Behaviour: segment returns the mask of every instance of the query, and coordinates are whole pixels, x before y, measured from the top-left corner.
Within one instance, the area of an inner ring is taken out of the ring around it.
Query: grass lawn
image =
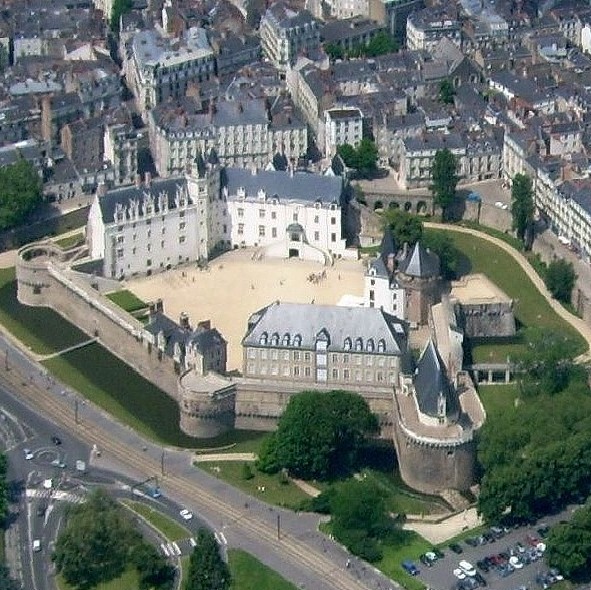
[[[84,232],[80,232],[60,239],[55,239],[55,243],[61,247],[61,248],[66,249],[76,246],[84,242]]]
[[[489,419],[494,419],[501,414],[504,414],[515,409],[515,400],[519,397],[517,384],[500,384],[496,385],[478,385],[478,393],[487,413]]]
[[[121,502],[146,520],[165,537],[171,542],[182,540],[191,536],[190,531],[159,511],[142,502],[124,500]]]
[[[373,481],[379,487],[387,493],[386,503],[389,511],[393,513],[412,514],[432,514],[445,512],[449,508],[438,498],[432,497],[420,494],[404,485],[397,472],[387,473],[371,469],[364,469],[362,472],[366,480]]]
[[[270,475],[259,472],[251,465],[254,477],[248,480],[243,478],[243,461],[198,462],[198,467],[255,497],[263,500],[268,503],[293,509],[298,508],[303,500],[310,498],[292,482],[282,483],[279,474]],[[258,491],[259,486],[264,486],[265,492]]]
[[[67,384],[126,424],[148,437],[163,444],[191,448],[204,448],[209,445],[217,447],[248,439],[253,435],[248,431],[234,431],[213,439],[199,439],[187,436],[179,429],[179,408],[177,402],[117,358],[100,345],[95,343],[48,360],[43,363],[46,368]],[[84,413],[82,409],[80,418],[84,420]]]
[[[127,570],[119,577],[107,583],[100,584],[92,589],[94,590],[137,590],[139,587],[139,578],[136,569],[132,568]],[[56,580],[58,590],[72,590],[71,586],[65,582],[61,575],[57,575]]]
[[[108,299],[129,313],[141,310],[146,308],[147,304],[127,289],[113,292],[106,295]]]
[[[89,336],[67,321],[51,309],[43,307],[31,307],[20,304],[16,297],[17,288],[14,268],[0,269],[0,323],[6,327],[13,335],[27,346],[34,352],[40,354],[48,354],[53,353],[89,339]]]
[[[228,561],[232,576],[231,590],[296,590],[296,586],[287,581],[273,570],[263,564],[253,556],[241,550],[233,549],[228,550]]]
[[[420,555],[431,549],[433,545],[416,533],[412,531],[405,531],[406,535],[406,543],[394,546],[389,545],[382,546],[383,552],[383,558],[374,565],[392,579],[398,582],[408,590],[421,590],[426,587],[420,580],[407,574],[401,566],[402,562],[406,560],[412,560],[416,565]]]
[[[584,340],[577,331],[556,314],[542,295],[513,258],[507,253],[495,245],[481,238],[448,230],[447,234],[464,256],[463,265],[466,273],[484,273],[510,297],[515,301],[515,316],[521,326],[526,327],[538,326],[567,335],[578,344],[579,353],[585,352],[587,348]],[[504,345],[498,344],[500,358],[505,359],[509,352],[514,353],[517,349],[515,344],[508,345],[507,351],[503,350]],[[479,359],[481,355],[476,346],[473,356]],[[442,230],[425,229],[429,233],[446,231]],[[486,355],[490,355],[490,350],[486,350]]]

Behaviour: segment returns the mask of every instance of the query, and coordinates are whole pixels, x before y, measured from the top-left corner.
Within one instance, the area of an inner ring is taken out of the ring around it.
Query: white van
[[[41,541],[38,539],[37,539],[33,541],[32,548],[34,552],[40,552],[41,550]]]

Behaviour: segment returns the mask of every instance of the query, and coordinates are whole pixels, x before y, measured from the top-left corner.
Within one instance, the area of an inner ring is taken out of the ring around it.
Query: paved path
[[[591,327],[586,322],[570,313],[556,300],[552,296],[539,276],[524,256],[507,243],[500,239],[474,229],[437,223],[428,222],[424,225],[429,228],[439,229],[472,235],[488,241],[494,244],[512,256],[541,293],[546,299],[554,311],[564,320],[577,330],[586,341],[589,349],[591,349]],[[590,352],[588,351],[579,357],[580,360],[588,360]]]

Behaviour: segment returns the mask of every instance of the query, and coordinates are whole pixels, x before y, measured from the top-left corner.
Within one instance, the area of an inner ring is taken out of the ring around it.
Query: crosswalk
[[[25,494],[26,498],[49,500],[64,501],[76,504],[81,504],[85,502],[85,497],[60,490],[46,489],[35,489],[27,488]]]
[[[177,558],[184,554],[190,554],[197,545],[197,543],[194,537],[189,537],[189,538],[174,542],[161,543],[160,548],[163,555],[168,558]],[[227,545],[227,541],[223,532],[219,531],[214,533],[214,536],[218,544],[223,549],[225,549]]]

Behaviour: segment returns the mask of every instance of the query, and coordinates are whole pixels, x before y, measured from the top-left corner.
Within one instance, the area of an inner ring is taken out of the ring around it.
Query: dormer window
[[[348,351],[351,350],[352,346],[352,342],[350,338],[348,337],[347,337],[344,342],[344,350]]]
[[[283,337],[282,341],[282,345],[285,346],[289,346],[290,344],[290,336],[287,332]]]
[[[355,342],[355,351],[362,351],[363,349],[363,342],[362,338],[357,338]]]
[[[315,207],[316,209],[320,209],[321,207],[321,203],[318,201],[315,202]]]
[[[385,341],[382,339],[381,338],[378,342],[378,352],[385,352]]]
[[[367,342],[366,347],[367,352],[373,353],[375,349],[374,343],[373,339],[369,339]]]
[[[297,334],[294,338],[293,345],[295,347],[301,347],[302,339],[301,335]]]
[[[262,334],[261,335],[259,340],[259,344],[263,345],[267,345],[268,337],[267,333],[265,332]]]
[[[271,345],[273,346],[277,346],[279,343],[279,335],[276,333],[274,333],[271,338]]]

